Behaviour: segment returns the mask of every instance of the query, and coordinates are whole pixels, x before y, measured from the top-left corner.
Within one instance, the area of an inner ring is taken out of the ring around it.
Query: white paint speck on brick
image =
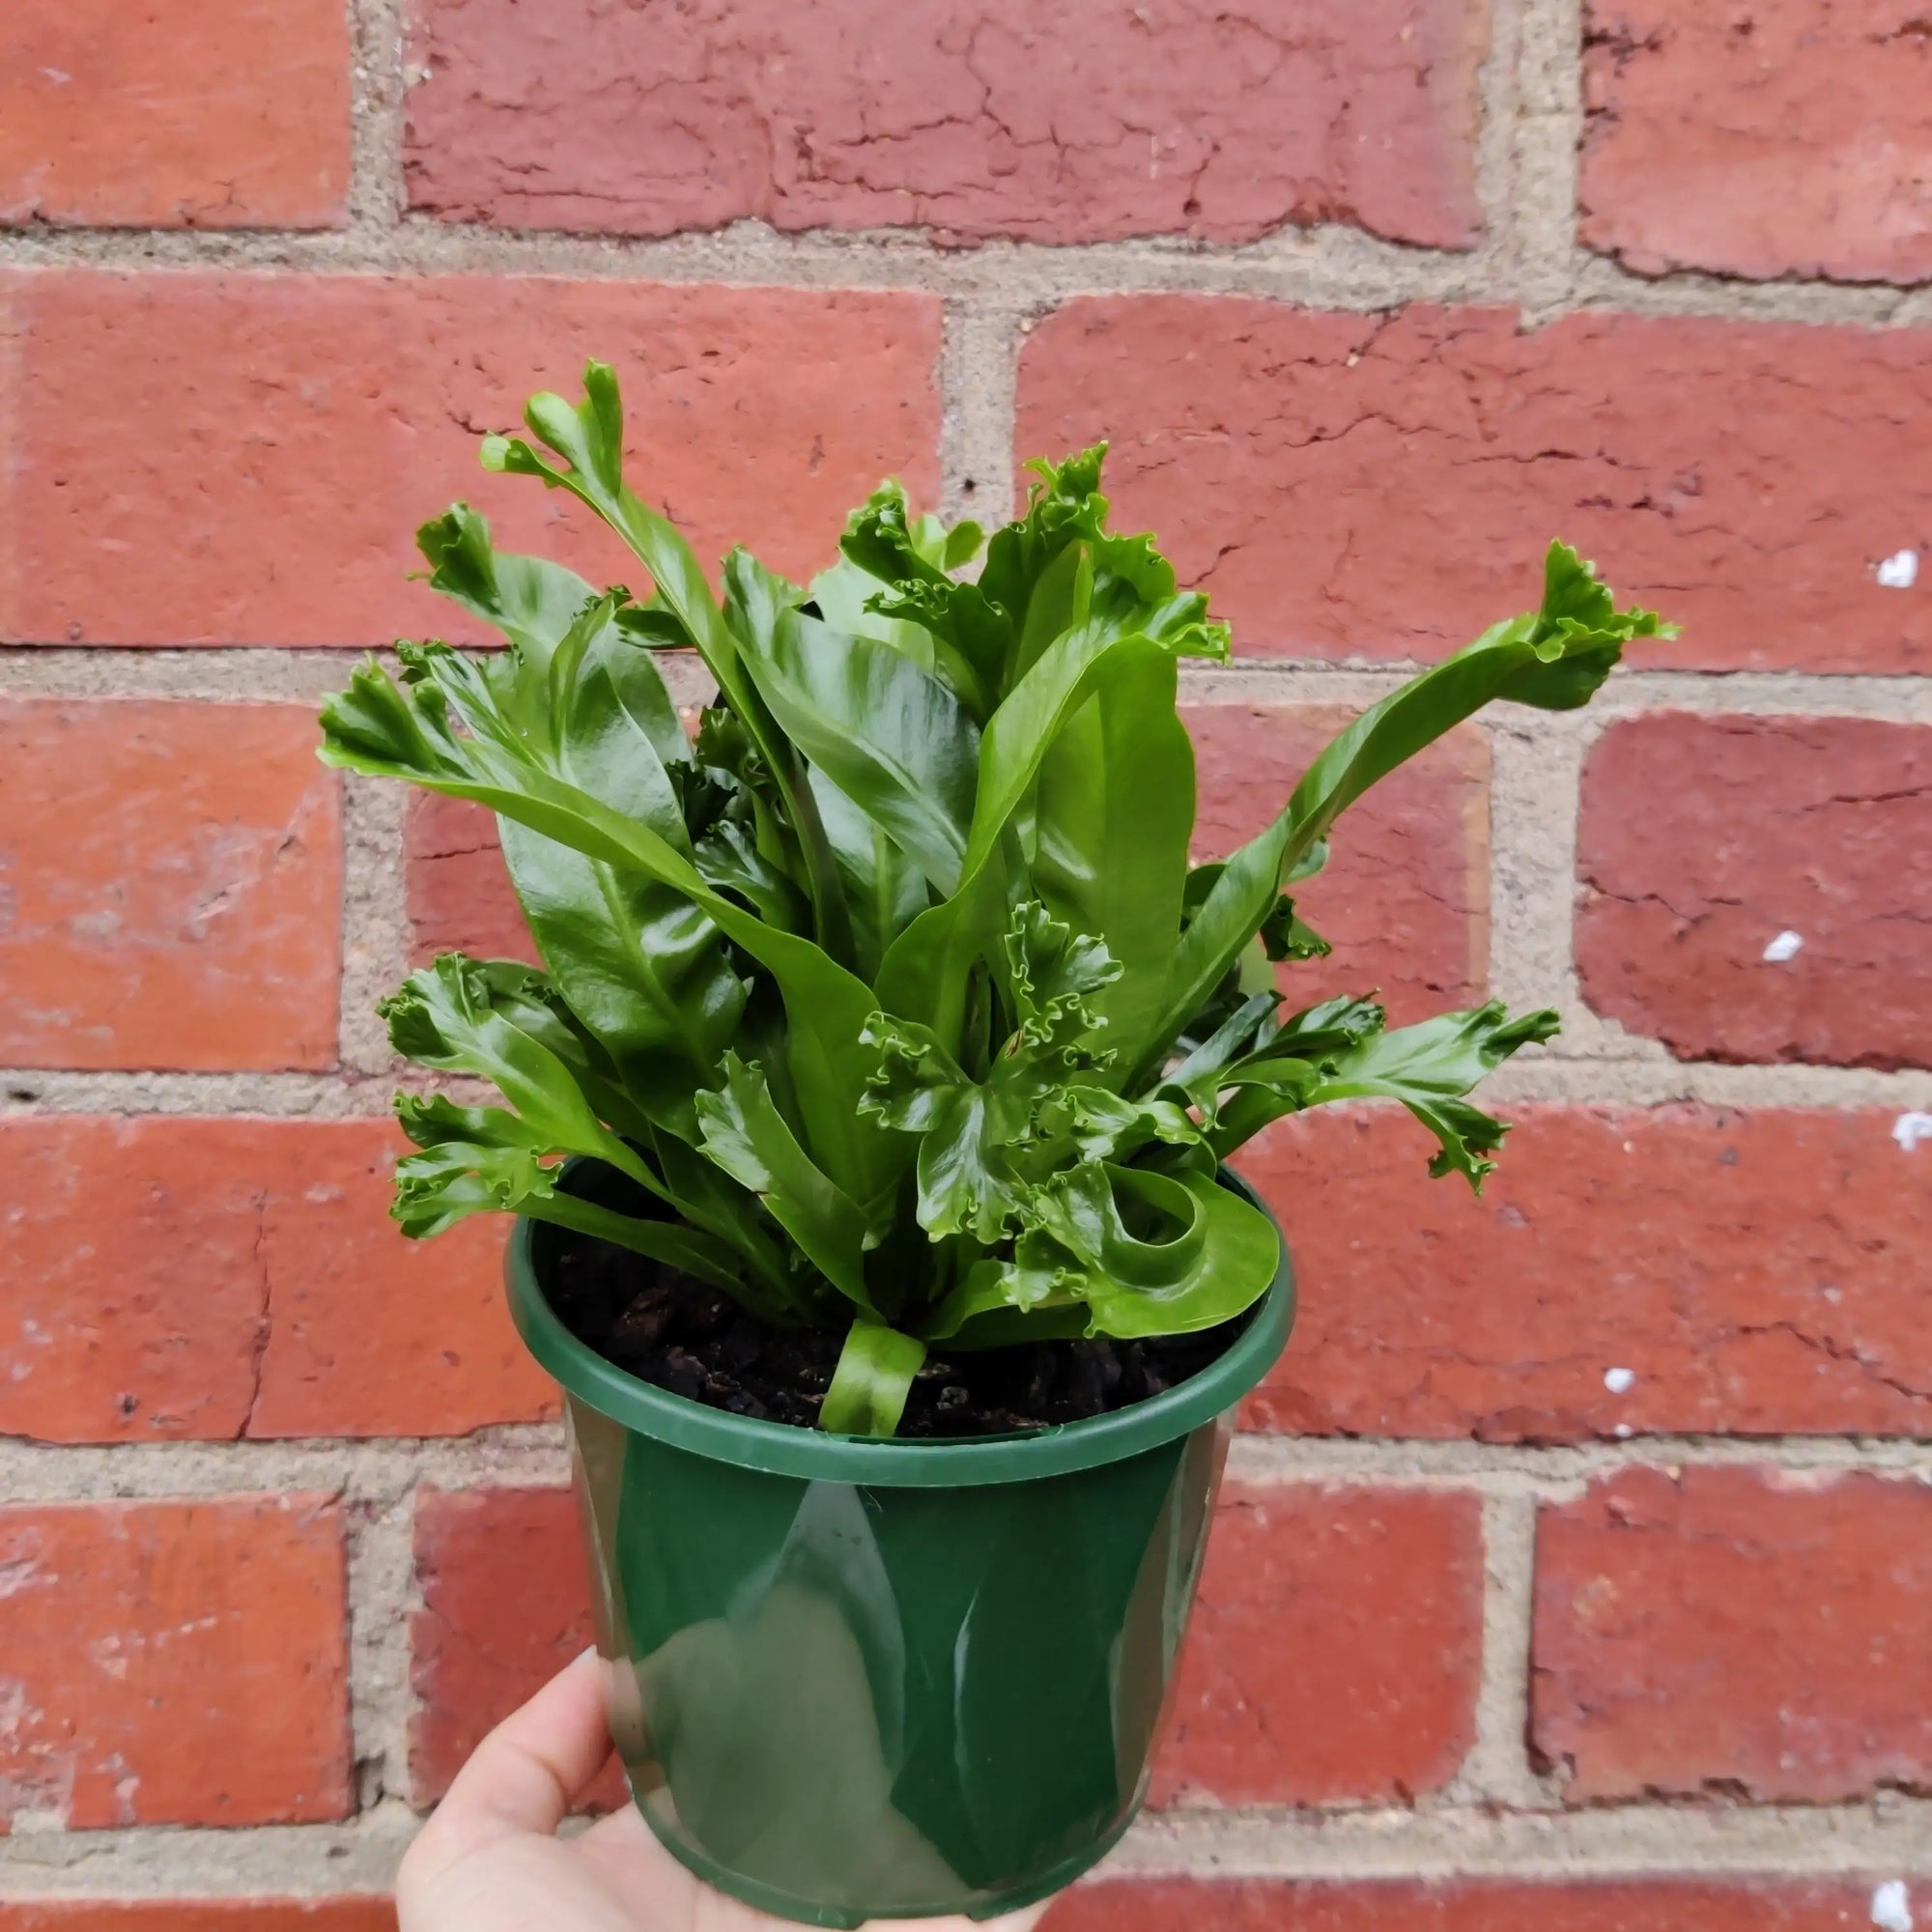
[[[1918,554],[1916,550],[1902,549],[1878,563],[1875,576],[1880,586],[1898,589],[1909,589],[1916,583],[1918,568]]]
[[[1891,1880],[1881,1883],[1873,1890],[1870,1907],[1870,1923],[1882,1932],[1914,1932],[1914,1917],[1910,1907],[1907,1885],[1901,1880]]]
[[[1764,948],[1762,957],[1767,962],[1781,963],[1792,959],[1802,949],[1804,942],[1802,935],[1792,929],[1785,929],[1778,932]]]
[[[1633,1387],[1636,1378],[1634,1372],[1631,1368],[1618,1366],[1605,1370],[1603,1378],[1605,1387],[1613,1394],[1620,1395],[1626,1393]]]
[[[1894,1123],[1891,1136],[1901,1150],[1908,1152],[1914,1151],[1920,1142],[1932,1140],[1932,1113],[1910,1111],[1900,1115]]]

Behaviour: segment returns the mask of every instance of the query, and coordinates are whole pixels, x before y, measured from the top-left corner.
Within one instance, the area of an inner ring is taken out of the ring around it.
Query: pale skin
[[[572,1804],[599,1774],[611,1752],[600,1669],[594,1654],[585,1653],[492,1732],[477,1748],[403,1860],[396,1889],[401,1932],[794,1932],[787,1921],[767,1917],[703,1885],[660,1847],[635,1807],[628,1805],[571,1837],[557,1835]],[[975,1928],[963,1918],[900,1922],[923,1932],[1031,1932],[1044,1906]],[[874,1932],[891,1932],[887,1921],[875,1921]]]

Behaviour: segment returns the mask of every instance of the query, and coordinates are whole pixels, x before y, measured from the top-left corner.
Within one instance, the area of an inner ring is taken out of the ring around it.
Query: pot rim
[[[1258,1383],[1283,1351],[1294,1315],[1293,1268],[1284,1237],[1276,1274],[1244,1331],[1216,1361],[1163,1394],[1107,1414],[1027,1434],[972,1438],[904,1440],[830,1435],[823,1431],[738,1416],[650,1385],[607,1360],[568,1331],[551,1307],[537,1278],[534,1250],[535,1222],[518,1216],[504,1258],[511,1318],[532,1355],[570,1397],[638,1433],[699,1456],[774,1475],[881,1487],[947,1488],[1031,1480],[1094,1468],[1161,1446],[1230,1410]],[[1218,1178],[1264,1214],[1281,1237],[1279,1223],[1246,1181],[1223,1165]]]

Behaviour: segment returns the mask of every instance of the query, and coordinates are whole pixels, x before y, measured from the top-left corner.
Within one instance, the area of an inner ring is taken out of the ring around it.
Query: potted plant
[[[404,1096],[394,1215],[416,1237],[482,1210],[517,1214],[507,1268],[516,1321],[565,1393],[621,1751],[652,1829],[692,1869],[752,1904],[816,1923],[1018,1907],[1084,1871],[1132,1820],[1199,1571],[1232,1409],[1282,1350],[1293,1311],[1289,1260],[1270,1215],[1222,1163],[1265,1122],[1334,1099],[1399,1099],[1436,1139],[1432,1170],[1480,1182],[1506,1129],[1464,1097],[1485,1073],[1557,1021],[1491,1005],[1392,1031],[1373,998],[1284,1002],[1275,966],[1326,951],[1293,904],[1343,810],[1384,774],[1493,697],[1557,710],[1584,704],[1653,614],[1622,611],[1572,551],[1551,547],[1543,601],[1374,705],[1321,753],[1269,826],[1224,861],[1189,867],[1194,761],[1175,705],[1179,659],[1225,657],[1229,639],[1146,537],[1109,532],[1097,448],[1037,470],[1025,513],[983,544],[978,527],[916,516],[889,484],[851,516],[838,562],[800,587],[734,550],[718,597],[682,538],[626,486],[616,380],[592,362],[582,405],[539,394],[526,412],[536,440],[488,439],[483,465],[573,492],[619,534],[650,574],[646,598],[492,546],[485,522],[461,503],[419,532],[434,586],[504,633],[505,653],[399,644],[400,684],[371,660],[323,710],[325,760],[488,805],[546,970],[446,954],[413,974],[383,1009],[402,1056],[497,1091]],[[695,651],[718,689],[688,732],[659,672],[659,651]]]

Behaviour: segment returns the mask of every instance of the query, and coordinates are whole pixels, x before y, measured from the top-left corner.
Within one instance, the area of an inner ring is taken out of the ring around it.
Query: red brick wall
[[[597,577],[622,568],[567,501],[477,472],[473,442],[594,351],[624,370],[638,480],[713,553],[738,538],[796,571],[827,553],[844,508],[888,471],[954,511],[1004,512],[1018,458],[1108,434],[1121,517],[1153,526],[1236,628],[1236,665],[1187,675],[1205,855],[1252,830],[1337,718],[1532,597],[1541,546],[1561,533],[1682,623],[1582,716],[1492,716],[1455,734],[1356,810],[1308,904],[1336,953],[1296,981],[1315,993],[1378,984],[1404,1017],[1493,994],[1563,1008],[1567,1034],[1495,1083],[1519,1129],[1485,1198],[1428,1180],[1417,1128],[1372,1109],[1277,1126],[1245,1158],[1290,1230],[1305,1298],[1293,1348],[1248,1406],[1147,1830],[1050,1917],[1051,1932],[1782,1932],[1932,1923],[1932,33],[1908,0],[1739,0],[1726,11],[1594,0],[1121,0],[612,6],[581,0],[210,0],[186,10],[14,0],[0,47],[0,1932],[380,1932],[398,1851],[484,1726],[584,1640],[555,1403],[508,1330],[490,1228],[407,1249],[384,1220],[393,1067],[369,1008],[414,957],[525,950],[487,817],[320,770],[311,712],[360,649],[464,623],[406,578],[413,526],[457,494]]]

